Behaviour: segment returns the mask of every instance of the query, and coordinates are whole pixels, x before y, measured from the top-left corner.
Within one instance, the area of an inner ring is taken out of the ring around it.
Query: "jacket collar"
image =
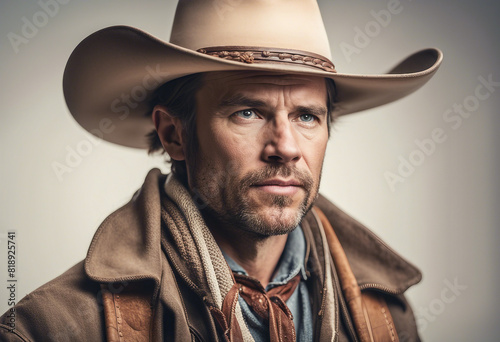
[[[103,283],[125,282],[139,280],[154,280],[156,290],[159,288],[162,270],[161,231],[161,198],[163,194],[163,186],[166,176],[161,174],[160,170],[154,168],[148,174],[143,185],[134,195],[131,201],[113,213],[105,219],[96,232],[90,246],[84,263],[86,273],[92,280]]]
[[[379,290],[392,294],[401,294],[411,286],[419,282],[422,277],[421,272],[413,265],[403,258],[366,227],[348,215],[321,195],[314,204],[324,212],[335,231],[349,262],[352,271],[356,278],[361,289],[366,289],[371,288]],[[318,225],[312,213],[308,213],[304,219],[311,227],[317,229]]]
[[[161,229],[162,225],[161,214],[161,199],[164,195],[163,187],[166,177],[157,169],[153,169],[148,174],[142,187],[134,195],[131,201],[107,217],[98,229],[92,241],[85,260],[85,271],[90,279],[103,283],[110,283],[140,280],[153,280],[157,290],[160,284],[162,268]],[[361,288],[374,288],[395,294],[402,293],[410,286],[419,282],[422,276],[418,269],[402,258],[365,227],[350,217],[321,195],[315,204],[325,213],[332,225],[344,249],[353,272]],[[304,219],[312,226],[318,226],[310,212]]]

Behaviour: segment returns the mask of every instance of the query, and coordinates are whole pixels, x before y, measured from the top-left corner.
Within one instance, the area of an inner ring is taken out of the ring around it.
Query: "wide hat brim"
[[[426,49],[409,56],[387,73],[383,74],[352,74],[334,73],[299,64],[273,63],[249,64],[210,56],[163,41],[133,27],[121,26],[114,26],[96,32],[85,39],[75,48],[68,61],[64,74],[63,83],[64,93],[67,105],[72,115],[83,128],[100,138],[120,145],[138,148],[148,148],[146,135],[154,129],[149,110],[149,101],[154,90],[166,82],[190,74],[217,71],[238,71],[249,70],[292,74],[301,74],[334,79],[337,92],[335,108],[337,115],[344,115],[361,111],[395,101],[408,95],[420,88],[434,75],[442,61],[442,53],[437,49]]]

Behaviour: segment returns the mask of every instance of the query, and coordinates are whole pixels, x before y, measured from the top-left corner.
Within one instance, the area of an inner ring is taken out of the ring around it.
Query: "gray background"
[[[355,45],[356,28],[363,30],[375,20],[371,12],[385,9],[392,0],[350,1],[326,1],[320,1],[337,71],[354,73],[382,73],[407,55],[419,49],[432,46],[443,49],[445,59],[441,69],[429,84],[408,98],[374,110],[345,117],[335,127],[327,152],[321,191],[346,211],[368,226],[424,272],[423,282],[407,291],[418,319],[421,336],[427,341],[497,341],[500,304],[494,289],[498,281],[499,203],[499,155],[494,151],[498,144],[500,93],[499,86],[455,129],[443,119],[443,113],[473,96],[480,76],[500,82],[498,6],[494,1],[400,0],[399,12],[378,32],[372,31],[369,44],[350,56],[342,52],[341,46]],[[0,211],[0,284],[0,312],[7,309],[5,232],[17,231],[18,299],[59,274],[83,258],[97,225],[112,211],[126,202],[142,182],[147,170],[155,166],[168,171],[161,158],[148,157],[145,152],[102,143],[94,144],[78,165],[59,179],[53,169],[53,163],[64,163],[68,152],[90,137],[68,114],[62,94],[61,82],[64,65],[73,48],[86,36],[103,27],[121,24],[135,26],[168,40],[175,1],[98,1],[66,0],[38,31],[15,51],[9,39],[9,33],[22,34],[23,17],[32,22],[43,8],[35,1],[2,0],[0,4],[0,79],[1,85],[0,184],[2,193]],[[404,181],[391,188],[384,177],[385,172],[397,172],[400,158],[407,159],[418,149],[415,140],[429,139],[434,129],[441,129],[446,137]],[[238,0],[213,0],[231,9],[237,10]],[[460,284],[452,292],[449,287],[452,283]]]

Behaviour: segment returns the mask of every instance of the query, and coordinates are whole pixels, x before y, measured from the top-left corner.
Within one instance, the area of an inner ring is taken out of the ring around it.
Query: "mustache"
[[[280,177],[287,178],[291,177],[298,181],[301,185],[306,191],[310,191],[312,189],[314,182],[311,175],[305,171],[299,170],[296,166],[278,165],[268,165],[263,168],[259,170],[250,172],[242,178],[240,185],[247,188],[254,185],[275,177]]]

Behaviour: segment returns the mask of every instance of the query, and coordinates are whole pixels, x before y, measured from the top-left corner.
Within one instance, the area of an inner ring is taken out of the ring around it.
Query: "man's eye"
[[[312,122],[316,120],[316,117],[314,115],[308,114],[303,114],[301,115],[300,116],[300,120],[303,122]]]
[[[249,109],[245,109],[234,113],[233,115],[235,115],[245,119],[249,119],[257,117],[257,116],[254,110]]]

